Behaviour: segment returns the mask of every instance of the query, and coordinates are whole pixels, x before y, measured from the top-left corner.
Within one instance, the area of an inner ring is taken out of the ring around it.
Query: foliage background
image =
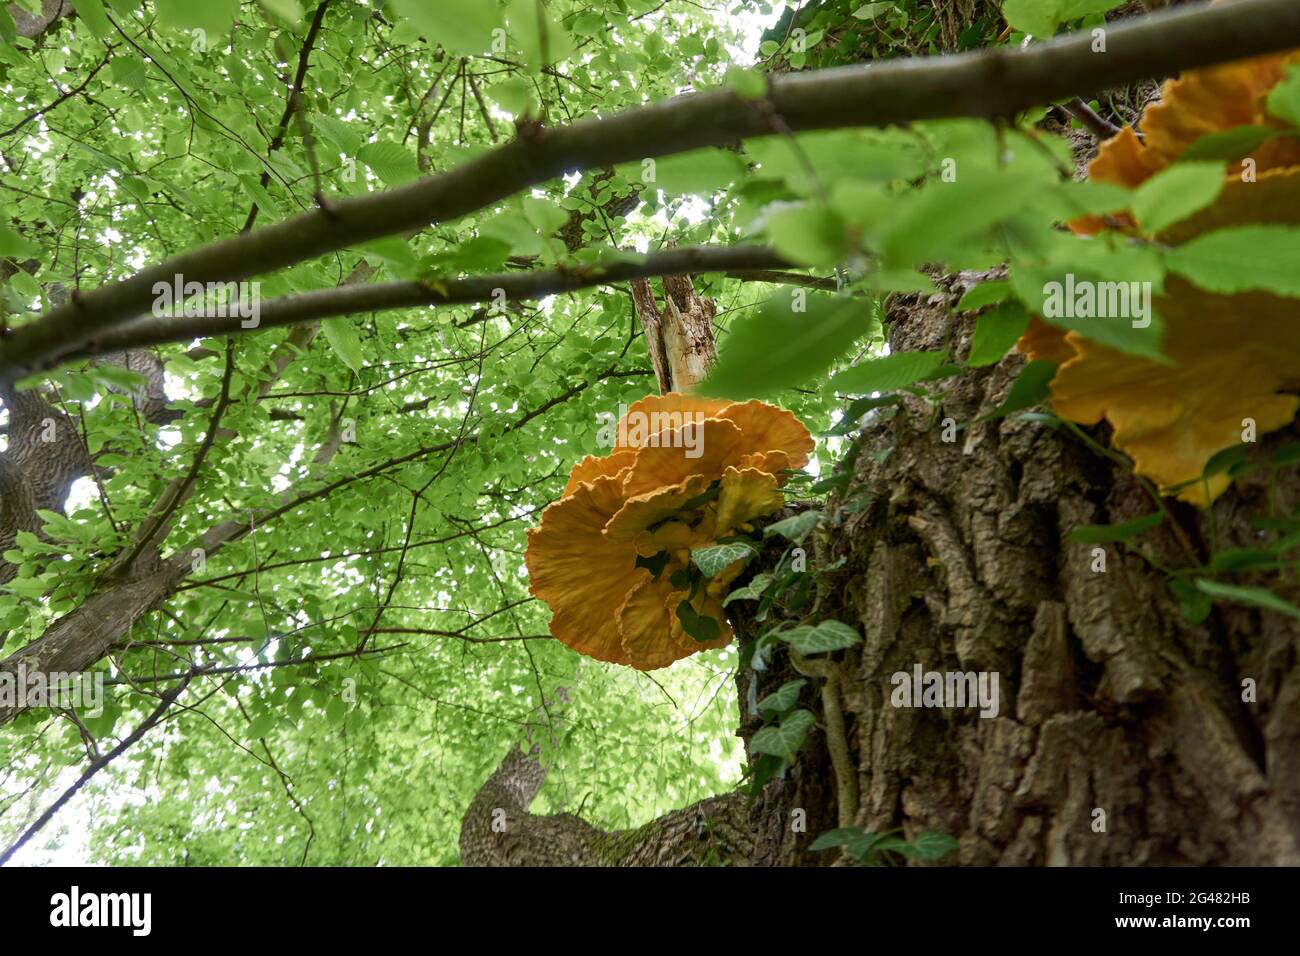
[[[301,486],[304,502],[224,548],[102,665],[114,691],[104,714],[83,724],[29,712],[0,734],[0,834],[6,844],[74,778],[90,753],[106,751],[154,709],[157,678],[201,665],[228,669],[198,679],[162,725],[99,776],[23,856],[37,862],[67,844],[107,863],[454,863],[460,813],[508,748],[567,696],[540,810],[571,810],[605,829],[627,828],[736,784],[739,772],[733,650],[702,654],[650,675],[585,661],[546,636],[546,610],[528,598],[522,560],[525,535],[609,415],[655,388],[627,287],[600,286],[498,313],[467,307],[399,310],[328,321],[304,350],[281,328],[234,339],[226,428],[167,538],[170,549]],[[304,9],[294,1],[86,0],[35,43],[17,41],[0,17],[0,254],[11,263],[0,291],[10,327],[29,322],[70,290],[97,288],[190,247],[310,210],[317,196],[355,196],[451,169],[513,135],[715,86],[752,91],[755,70],[769,73],[1023,41],[990,4],[810,2],[794,11],[759,2],[393,0],[383,5],[337,0]],[[1159,284],[1170,269],[1221,291],[1292,288],[1283,250],[1294,232],[1252,232],[1252,261],[1226,276],[1214,261],[1169,258],[1153,244],[1079,240],[1061,222],[1130,207],[1127,190],[1077,182],[1070,138],[1038,135],[1046,107],[999,126],[971,119],[776,137],[659,159],[649,189],[642,163],[569,175],[458,220],[321,257],[261,278],[263,299],[342,284],[364,260],[374,282],[589,264],[602,254],[761,240],[849,296],[817,298],[812,314],[828,336],[800,337],[766,282],[725,275],[697,280],[696,291],[716,300],[721,382],[774,398],[822,433],[848,398],[902,389],[928,399],[961,369],[942,351],[880,357],[882,304],[895,294],[935,292],[934,271],[1011,269],[966,309],[1009,302],[980,320],[972,366],[997,361],[1016,340],[1045,281],[1068,271]],[[75,485],[65,516],[46,511],[44,534],[22,533],[4,558],[19,569],[0,599],[6,655],[78,605],[171,480],[186,473],[201,446],[224,375],[225,341],[164,346],[172,421],[149,425],[120,370],[102,364],[65,368],[41,380],[77,426],[100,470]],[[1152,180],[1141,196],[1142,221],[1173,223],[1211,202],[1223,184],[1223,162],[1209,161]],[[1106,0],[1008,0],[1007,17],[1053,29],[1102,24]],[[1158,360],[1162,325],[1105,327],[1106,346]],[[349,438],[320,481],[309,476],[312,457],[341,419]],[[1044,398],[1049,373],[1012,400],[1024,409]],[[823,442],[811,471],[829,475],[839,443]],[[482,38],[504,23],[506,49],[484,54]],[[269,362],[293,357],[260,397]],[[1300,73],[1278,101],[1300,103]],[[1135,114],[1124,99],[1109,106],[1121,121]],[[285,109],[299,74],[303,93]]]

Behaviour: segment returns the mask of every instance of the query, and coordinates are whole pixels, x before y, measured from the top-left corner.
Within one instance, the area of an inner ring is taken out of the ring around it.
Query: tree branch
[[[172,282],[176,274],[201,283],[244,280],[356,244],[459,217],[563,173],[678,153],[778,133],[956,117],[1003,118],[1042,103],[1086,95],[1133,81],[1300,46],[1300,5],[1291,0],[1243,0],[1215,6],[1199,5],[1139,18],[1107,29],[1105,53],[1094,52],[1091,32],[1071,35],[1016,51],[999,48],[961,54],[849,66],[773,78],[763,99],[747,100],[728,89],[689,95],[551,129],[538,128],[455,169],[396,189],[340,201],[264,228],[180,254],[124,280],[80,295],[12,334],[0,349],[0,382],[48,368],[114,328],[149,312],[156,282]]]
[[[420,306],[481,303],[491,301],[498,290],[503,290],[506,301],[524,300],[642,277],[729,271],[791,265],[768,247],[739,245],[723,247],[687,247],[655,253],[634,261],[620,261],[605,266],[573,267],[422,282],[398,282],[361,286],[342,286],[274,299],[261,305],[258,329],[243,329],[240,316],[147,317],[103,334],[84,350],[63,356],[68,361],[139,345],[179,342],[216,335],[234,335],[337,316]]]

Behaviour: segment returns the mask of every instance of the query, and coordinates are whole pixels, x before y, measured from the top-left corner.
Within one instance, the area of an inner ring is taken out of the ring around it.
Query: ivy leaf
[[[790,629],[776,632],[776,636],[787,643],[801,655],[831,652],[844,649],[860,642],[862,637],[851,627],[836,620],[827,620],[815,625],[799,625]]]
[[[1169,586],[1171,591],[1178,603],[1180,612],[1185,620],[1192,625],[1198,625],[1204,622],[1209,616],[1213,607],[1211,597],[1195,587],[1187,581],[1175,578],[1169,581]]]
[[[751,546],[738,542],[691,549],[691,557],[693,562],[708,579],[713,577],[735,562],[752,557],[755,552]]]
[[[797,544],[801,544],[808,534],[823,518],[823,512],[816,510],[807,510],[768,525],[764,530],[764,537],[774,534],[778,534]]]
[[[917,835],[910,844],[919,858],[927,860],[938,860],[957,849],[959,845],[957,841],[949,835],[932,831],[926,831]]]
[[[1267,550],[1251,548],[1232,548],[1215,553],[1207,567],[1209,571],[1218,572],[1246,571],[1254,568],[1267,567],[1277,563],[1279,556]]]
[[[724,607],[728,605],[735,600],[754,600],[761,599],[766,588],[774,576],[766,571],[757,575],[744,587],[732,591],[723,602]]]
[[[707,643],[716,641],[721,633],[719,623],[710,616],[698,614],[687,600],[683,600],[677,607],[676,614],[686,633],[699,643]]]
[[[1279,612],[1300,620],[1300,610],[1268,589],[1261,587],[1230,585],[1203,578],[1197,578],[1195,584],[1198,589],[1209,596],[1252,605]]]
[[[797,679],[784,684],[774,692],[766,696],[758,702],[758,710],[762,712],[771,712],[780,713],[790,709],[797,701],[801,690],[808,682],[804,679]]]
[[[1164,513],[1155,512],[1139,518],[1124,522],[1107,525],[1093,525],[1074,528],[1067,535],[1067,540],[1077,543],[1086,544],[1114,543],[1128,540],[1163,523]]]
[[[806,709],[800,709],[793,712],[783,719],[779,725],[765,727],[756,732],[750,740],[750,749],[756,753],[773,755],[789,762],[793,762],[806,737],[807,732],[813,725],[815,721],[814,715]]]
[[[846,827],[831,830],[819,835],[810,846],[811,851],[822,851],[830,849],[841,848],[857,862],[862,862],[881,839],[879,835],[867,832],[858,827]]]

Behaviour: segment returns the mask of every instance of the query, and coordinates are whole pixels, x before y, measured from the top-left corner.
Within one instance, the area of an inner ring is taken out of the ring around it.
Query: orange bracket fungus
[[[589,657],[651,671],[701,650],[725,646],[733,637],[722,607],[728,587],[742,571],[747,558],[740,557],[707,576],[692,561],[692,551],[753,530],[753,522],[780,509],[785,502],[780,488],[788,471],[804,467],[815,444],[806,428],[791,413],[761,401],[727,402],[678,393],[645,397],[628,408],[618,425],[616,443],[605,456],[588,456],[574,466],[562,497],[545,509],[539,526],[530,530],[526,557],[531,592],[552,609],[551,632],[566,645]]]
[[[1295,300],[1264,289],[1205,289],[1171,272],[1154,304],[1164,326],[1163,352],[1170,364],[1118,350],[1034,318],[1019,347],[1030,356],[1061,363],[1051,385],[1052,406],[1064,418],[1089,426],[1106,417],[1114,427],[1113,444],[1133,459],[1137,473],[1151,478],[1161,490],[1205,506],[1227,487],[1231,479],[1222,473],[1199,481],[1213,455],[1242,441],[1245,430],[1262,433],[1285,426],[1296,414],[1300,381],[1300,308]],[[1224,185],[1214,200],[1194,214],[1149,233],[1129,210],[1103,220],[1091,216],[1070,224],[1076,234],[1119,233],[1158,244],[1176,257],[1181,247],[1213,231],[1231,227],[1295,225],[1300,223],[1300,136],[1270,109],[1270,95],[1291,69],[1300,68],[1300,51],[1187,72],[1164,85],[1162,98],[1142,113],[1141,137],[1129,126],[1104,143],[1088,169],[1092,180],[1134,189],[1180,162],[1200,158],[1224,161]]]

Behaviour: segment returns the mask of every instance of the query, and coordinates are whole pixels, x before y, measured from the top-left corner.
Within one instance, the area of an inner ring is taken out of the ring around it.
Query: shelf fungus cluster
[[[1117,350],[1035,318],[1019,345],[1030,357],[1060,363],[1051,385],[1052,407],[1063,417],[1086,425],[1108,419],[1114,427],[1113,444],[1133,459],[1137,473],[1153,480],[1163,491],[1206,506],[1231,483],[1227,473],[1206,475],[1206,466],[1217,453],[1289,423],[1296,414],[1300,384],[1300,306],[1295,299],[1243,283],[1233,263],[1276,254],[1251,246],[1249,232],[1223,233],[1222,245],[1199,244],[1198,256],[1214,259],[1223,278],[1216,289],[1203,288],[1171,272],[1154,301],[1163,326],[1162,352],[1169,362]],[[1175,257],[1218,230],[1300,225],[1300,138],[1279,113],[1278,98],[1269,98],[1291,71],[1300,68],[1300,52],[1294,51],[1188,72],[1166,83],[1160,100],[1147,108],[1139,121],[1141,136],[1130,126],[1104,143],[1089,168],[1090,180],[1135,189],[1188,160],[1223,162],[1224,184],[1212,202],[1192,214],[1151,230],[1129,209],[1104,218],[1091,215],[1070,224],[1075,234],[1143,240]]]
[[[804,467],[815,444],[806,428],[789,412],[759,401],[727,402],[677,393],[644,398],[628,408],[617,429],[618,439],[607,455],[586,457],[573,468],[562,497],[545,509],[539,526],[530,531],[526,557],[531,592],[552,609],[551,632],[566,645],[589,657],[648,670],[663,667],[700,650],[725,646],[733,637],[721,606],[728,589],[745,564],[743,558],[706,578],[691,561],[691,550],[753,531],[753,522],[783,507],[782,485],[788,472]]]

